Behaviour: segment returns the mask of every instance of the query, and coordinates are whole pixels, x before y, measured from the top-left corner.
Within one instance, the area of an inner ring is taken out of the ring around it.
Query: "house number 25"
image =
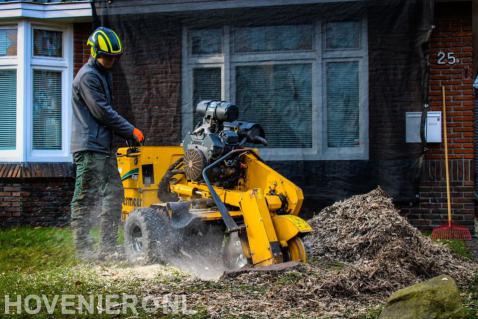
[[[437,55],[437,63],[442,65],[447,64],[453,65],[459,62],[457,58],[454,56],[454,52],[447,52],[440,51]]]

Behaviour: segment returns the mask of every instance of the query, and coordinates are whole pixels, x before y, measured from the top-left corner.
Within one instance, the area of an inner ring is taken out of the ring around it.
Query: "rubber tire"
[[[163,255],[167,250],[168,248],[160,244],[161,238],[169,232],[169,220],[167,216],[161,214],[158,209],[148,208],[138,208],[129,214],[124,225],[124,248],[126,257],[130,263],[143,265],[148,264],[162,262],[166,261]],[[142,237],[141,238],[142,248],[141,252],[133,248],[133,232],[138,228],[140,229]]]
[[[287,252],[288,252],[286,260],[289,261],[297,261],[305,263],[307,263],[307,255],[304,243],[302,239],[300,237],[296,236],[288,241],[288,247]]]

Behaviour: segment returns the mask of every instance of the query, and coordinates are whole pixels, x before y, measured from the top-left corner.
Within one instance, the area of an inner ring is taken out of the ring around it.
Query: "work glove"
[[[134,128],[133,132],[133,136],[136,141],[140,143],[144,141],[144,136],[142,132],[137,128]]]

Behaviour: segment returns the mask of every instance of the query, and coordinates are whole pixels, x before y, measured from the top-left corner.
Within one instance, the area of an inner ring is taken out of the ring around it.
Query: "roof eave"
[[[135,14],[158,13],[178,13],[199,11],[212,10],[221,10],[241,8],[252,8],[297,5],[317,4],[332,3],[359,2],[365,0],[259,0],[207,0],[175,1],[141,0],[134,0],[136,1],[113,2],[107,6],[108,14]]]
[[[49,19],[75,20],[92,16],[91,1],[79,1],[77,2],[53,3],[34,3],[16,2],[0,3],[0,20],[20,18]]]

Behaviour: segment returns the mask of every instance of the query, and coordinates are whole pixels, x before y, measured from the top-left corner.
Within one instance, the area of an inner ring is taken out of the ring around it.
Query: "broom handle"
[[[450,228],[451,226],[452,219],[451,210],[451,196],[450,191],[449,168],[448,151],[447,134],[447,128],[446,107],[446,103],[445,101],[446,97],[445,90],[445,86],[442,86],[442,97],[443,103],[442,101],[443,115],[443,125],[444,137],[445,159],[445,166],[446,182],[447,202],[448,220],[448,224]]]

